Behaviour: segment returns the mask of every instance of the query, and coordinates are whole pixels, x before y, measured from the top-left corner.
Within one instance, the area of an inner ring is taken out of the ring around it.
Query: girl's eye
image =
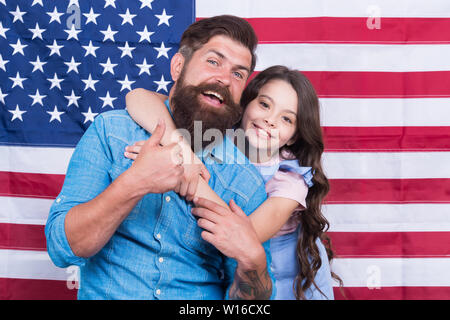
[[[263,108],[269,108],[269,105],[263,101],[261,101],[260,104]]]
[[[293,123],[291,119],[288,117],[284,116],[283,118],[282,116],[283,121],[285,121],[290,124],[292,124]]]

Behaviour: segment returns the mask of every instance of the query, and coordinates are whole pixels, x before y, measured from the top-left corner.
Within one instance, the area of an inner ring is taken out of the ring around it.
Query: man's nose
[[[231,72],[229,72],[226,70],[222,70],[216,74],[215,79],[218,82],[223,86],[229,87],[231,83]]]

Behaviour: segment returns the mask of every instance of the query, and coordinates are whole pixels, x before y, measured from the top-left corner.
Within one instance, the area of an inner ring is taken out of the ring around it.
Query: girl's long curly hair
[[[324,150],[323,136],[320,121],[319,101],[315,89],[307,78],[297,70],[292,70],[284,66],[274,66],[266,69],[258,74],[247,86],[243,93],[240,102],[244,110],[248,104],[257,97],[261,88],[271,80],[279,79],[291,84],[298,96],[297,120],[295,138],[295,143],[283,146],[280,150],[281,155],[286,151],[295,156],[301,166],[312,167],[314,185],[308,191],[306,202],[307,208],[297,215],[301,226],[301,232],[298,240],[296,252],[299,265],[299,272],[294,282],[293,289],[297,299],[305,299],[305,291],[313,285],[323,294],[314,281],[315,276],[323,263],[329,263],[321,261],[319,249],[315,241],[319,238],[325,246],[330,264],[335,255],[331,245],[331,241],[326,233],[329,228],[329,223],[322,213],[321,206],[330,188],[329,182],[322,168],[321,157]],[[331,271],[331,276],[338,281],[342,290],[343,283],[339,276]]]

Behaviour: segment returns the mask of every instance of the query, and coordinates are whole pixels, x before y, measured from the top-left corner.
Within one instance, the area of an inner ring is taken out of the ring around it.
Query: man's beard
[[[196,153],[198,148],[203,148],[212,142],[203,140],[205,131],[209,129],[215,129],[221,133],[221,137],[224,137],[226,129],[229,129],[240,120],[242,113],[242,107],[238,104],[234,103],[231,94],[227,88],[215,83],[210,84],[206,83],[202,83],[196,86],[190,85],[184,85],[183,76],[181,76],[176,85],[173,97],[170,102],[173,108],[173,119],[177,128],[187,130],[190,135],[191,146]],[[204,93],[209,91],[217,92],[224,99],[219,107],[215,107],[202,102],[201,98]],[[200,121],[201,127],[198,123],[194,126],[195,121]],[[193,143],[201,140],[201,144]],[[219,143],[222,141],[213,141]]]

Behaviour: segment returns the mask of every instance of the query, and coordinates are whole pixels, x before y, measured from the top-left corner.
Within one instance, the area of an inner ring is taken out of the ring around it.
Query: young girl
[[[246,139],[245,154],[261,173],[266,184],[268,199],[249,216],[261,242],[271,239],[270,244],[272,259],[271,267],[276,281],[277,299],[333,299],[331,276],[342,283],[339,277],[330,271],[329,263],[334,257],[329,238],[325,234],[329,224],[321,212],[321,204],[329,189],[329,184],[321,165],[321,157],[324,147],[320,124],[318,99],[314,89],[306,77],[299,72],[282,66],[273,66],[259,73],[248,85],[244,91],[240,102],[245,111],[239,126],[245,131]],[[150,132],[161,117],[166,123],[166,132],[161,143],[166,144],[176,129],[166,105],[161,102],[168,98],[142,89],[135,89],[126,96],[126,103],[128,111],[135,121]],[[190,200],[195,196],[209,199],[227,207],[226,203],[216,195],[206,182],[208,178],[207,170],[200,165],[193,169],[188,169],[188,177],[177,192]],[[143,142],[139,142],[126,148],[125,156],[131,159],[135,159]],[[191,152],[190,145],[184,142],[181,148],[198,164],[202,162]]]

